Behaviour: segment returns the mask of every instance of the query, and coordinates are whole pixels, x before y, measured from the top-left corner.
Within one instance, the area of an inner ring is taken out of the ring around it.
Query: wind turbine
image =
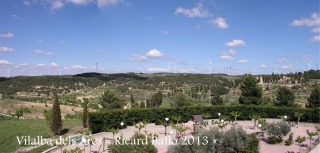
[[[174,73],[176,73],[176,65],[177,61],[173,62],[170,63],[174,66]]]
[[[97,68],[98,63],[96,61],[96,72],[98,72],[98,66]]]
[[[168,73],[171,73],[170,64],[171,63],[167,63],[168,67]]]
[[[211,71],[213,63],[211,62],[211,58],[209,56],[209,74],[213,73]]]
[[[229,71],[229,76],[231,76],[231,70],[232,68],[230,64]]]
[[[279,66],[277,64],[273,66],[274,68],[274,72],[272,73],[276,74],[277,70],[277,66]]]

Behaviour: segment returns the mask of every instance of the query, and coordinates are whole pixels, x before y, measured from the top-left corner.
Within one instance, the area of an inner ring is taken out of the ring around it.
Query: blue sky
[[[251,0],[163,0],[159,1],[151,0],[2,0],[0,4],[0,76],[33,75],[48,75],[71,74],[96,71],[96,64],[99,72],[105,73],[128,72],[134,72],[153,73],[157,72],[186,73],[229,73],[230,66],[232,74],[241,74],[248,73],[257,74],[284,73],[315,69],[319,63],[320,22],[319,5],[319,0],[311,0],[307,2],[302,0],[267,0],[263,1]]]

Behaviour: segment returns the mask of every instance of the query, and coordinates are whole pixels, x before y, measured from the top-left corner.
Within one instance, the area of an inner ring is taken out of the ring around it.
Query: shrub
[[[275,136],[271,136],[267,138],[267,143],[270,144],[276,144],[280,142],[278,138]]]
[[[250,115],[255,114],[259,114],[263,118],[277,118],[277,116],[281,116],[286,115],[290,118],[294,118],[294,112],[300,112],[304,113],[300,120],[307,122],[313,122],[320,123],[320,115],[319,117],[320,108],[304,108],[282,107],[267,106],[245,105],[233,105],[225,106],[197,106],[187,107],[165,108],[146,108],[148,109],[141,108],[125,110],[123,109],[109,110],[97,112],[88,112],[89,126],[92,130],[94,134],[108,129],[115,128],[120,128],[120,122],[124,122],[128,125],[132,125],[135,123],[145,120],[149,120],[150,123],[154,123],[159,124],[159,120],[164,120],[164,118],[168,117],[171,119],[172,116],[181,116],[180,122],[186,122],[192,119],[192,115],[202,114],[206,113],[210,114],[214,117],[218,117],[217,114],[218,112],[222,114],[228,114],[234,110],[242,114],[236,119],[241,120],[251,120]]]
[[[271,123],[267,125],[265,126],[267,127],[265,127],[268,134],[272,136],[276,136],[277,137],[279,142],[282,142],[282,137],[287,135],[291,130],[291,129],[290,125],[285,122],[280,122],[276,123]]]
[[[195,137],[199,138],[199,143],[195,143],[187,144],[182,141],[177,145],[170,146],[168,150],[168,153],[174,153],[179,152],[188,153],[192,153],[197,152],[195,153],[206,152],[230,152],[249,153],[247,152],[254,153],[258,153],[259,151],[258,152],[259,139],[253,134],[247,134],[241,127],[237,127],[233,126],[229,130],[225,132],[221,132],[218,128],[214,128],[207,131],[201,132],[196,136]],[[213,142],[212,144],[212,140],[214,140]],[[193,138],[188,138],[191,139]]]
[[[285,141],[285,145],[288,146],[292,145],[293,143],[293,133],[290,133],[288,140]]]

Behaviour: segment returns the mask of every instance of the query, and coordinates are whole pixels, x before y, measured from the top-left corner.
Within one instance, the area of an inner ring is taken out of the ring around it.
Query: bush
[[[293,143],[293,133],[290,133],[288,140],[285,141],[285,145],[288,146],[292,145]]]
[[[282,142],[282,137],[287,135],[291,130],[291,129],[290,125],[285,122],[279,122],[277,123],[271,123],[266,125],[265,128],[265,129],[269,135],[274,136],[276,136],[277,137],[279,142]]]
[[[207,131],[201,132],[196,136],[195,137],[199,138],[200,145],[199,143],[196,143],[186,144],[182,141],[177,145],[173,145],[169,147],[168,152],[169,153],[183,152],[184,153],[191,153],[214,152],[228,152],[251,153],[258,153],[259,139],[253,134],[247,134],[241,127],[237,127],[233,126],[228,131],[222,132],[217,128],[214,128]],[[213,144],[212,140],[214,140]],[[193,138],[188,138],[191,139]]]
[[[211,114],[212,118],[218,118],[217,112],[223,114],[228,114],[234,111],[241,113],[241,116],[238,117],[239,120],[251,120],[250,115],[255,114],[259,114],[263,118],[277,118],[277,116],[281,116],[286,115],[290,118],[294,118],[294,112],[301,112],[305,114],[301,117],[301,121],[320,123],[320,115],[319,117],[320,108],[305,108],[283,107],[266,106],[248,105],[233,105],[225,106],[221,106],[197,106],[187,107],[165,108],[141,108],[125,110],[123,109],[109,110],[98,112],[91,112],[88,114],[89,122],[89,127],[92,129],[93,133],[96,133],[113,128],[120,128],[120,122],[125,122],[125,125],[133,125],[133,124],[144,120],[148,120],[152,123],[160,124],[159,120],[161,121],[168,117],[177,116],[181,116],[181,122],[186,122],[192,119],[192,115],[204,114],[205,113]]]
[[[280,143],[279,139],[275,136],[271,136],[267,138],[267,143],[270,144],[275,144]]]

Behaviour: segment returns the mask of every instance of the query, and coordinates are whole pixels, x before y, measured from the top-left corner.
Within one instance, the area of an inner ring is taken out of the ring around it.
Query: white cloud
[[[0,65],[11,65],[12,63],[7,60],[0,60]]]
[[[234,50],[233,49],[229,49],[228,53],[230,54],[234,54],[233,55],[238,53]]]
[[[18,66],[28,66],[28,64],[26,63],[20,63],[22,64],[18,64]]]
[[[263,64],[260,66],[263,68],[268,68],[270,66]]]
[[[51,8],[52,10],[56,10],[62,8],[64,6],[64,2],[63,4],[62,0],[55,0],[51,1]]]
[[[312,59],[311,55],[305,55],[307,56],[303,56],[302,59],[303,61],[308,62],[312,60]]]
[[[92,0],[68,0],[68,1],[73,3],[77,5],[86,5],[94,1]]]
[[[22,64],[18,64],[14,67],[16,68],[25,67],[23,66],[28,66],[30,64],[24,63],[20,63]]]
[[[165,68],[148,68],[147,70],[151,72],[166,72],[169,70]]]
[[[320,33],[320,27],[315,27],[317,28],[313,28],[312,31],[314,33]]]
[[[48,52],[40,50],[34,50],[34,53],[37,54],[50,56],[54,54],[52,52]]]
[[[320,14],[316,13],[314,13],[309,17],[311,18],[303,18],[296,20],[294,20],[291,24],[294,26],[308,26],[306,27],[320,26]]]
[[[6,52],[4,53],[14,52],[14,49],[9,47],[1,46],[0,47],[0,52]]]
[[[175,13],[175,15],[182,14],[192,18],[195,17],[207,17],[211,14],[206,10],[205,11],[202,7],[202,5],[200,2],[197,6],[191,9],[188,9],[180,7],[176,8]]]
[[[65,67],[65,69],[70,70],[70,69],[73,70],[81,70],[86,69],[86,67],[79,65],[73,65],[75,66]]]
[[[46,65],[42,64],[36,64],[37,67],[44,67]]]
[[[11,17],[21,20],[23,19],[15,14],[11,14]]]
[[[106,6],[109,6],[119,4],[117,3],[122,2],[122,0],[97,0],[97,4],[99,8]]]
[[[309,42],[320,42],[320,35],[316,36],[315,36],[309,39]]]
[[[11,33],[3,33],[5,34],[0,34],[0,38],[11,38],[15,37],[15,35]]]
[[[228,42],[224,45],[226,46],[231,47],[243,46],[246,46],[246,42],[242,40],[234,40],[230,42]]]
[[[290,65],[286,65],[282,66],[282,69],[292,69],[293,67],[293,66],[289,64]]]
[[[226,19],[224,19],[221,17],[217,17],[216,19],[208,21],[213,24],[218,28],[221,29],[227,29],[229,27],[225,20]]]
[[[221,58],[219,59],[224,60],[234,60],[234,58],[228,55],[223,55],[219,57]]]
[[[55,67],[60,66],[54,62],[53,62],[49,65]]]
[[[29,6],[31,5],[30,1],[26,0],[22,3],[24,3],[24,5]]]
[[[282,58],[277,61],[281,63],[283,62],[285,62],[289,61],[285,58]]]
[[[153,49],[151,50],[146,53],[147,57],[154,58],[160,58],[164,57],[164,54],[159,51],[155,49]]]
[[[143,56],[135,54],[136,55],[132,55],[129,59],[129,60],[134,61],[146,61],[147,59],[147,57],[145,56]]]
[[[249,61],[245,59],[242,59],[237,62],[242,64],[243,63],[247,63]]]
[[[169,32],[165,30],[164,32],[163,30],[163,33],[164,35],[168,35],[169,33]]]

